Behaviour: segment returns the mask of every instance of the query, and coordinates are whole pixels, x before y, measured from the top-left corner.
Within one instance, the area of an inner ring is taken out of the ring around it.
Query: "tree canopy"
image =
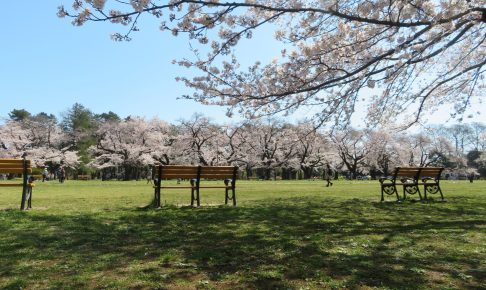
[[[129,1],[75,0],[70,10],[60,6],[58,12],[59,17],[72,17],[74,25],[81,25],[88,21],[98,22],[107,21],[127,26],[126,32],[111,35],[114,40],[130,40],[133,32],[139,30],[139,18],[146,13],[160,19],[160,29],[176,35],[188,34],[195,54],[194,58],[181,59],[177,63],[182,66],[199,69],[200,74],[192,78],[183,76],[178,79],[194,90],[193,94],[184,97],[206,104],[228,106],[228,115],[238,112],[250,118],[281,113],[291,113],[304,107],[312,107],[315,114],[309,118],[319,125],[333,121],[337,124],[348,124],[358,102],[365,97],[368,108],[367,122],[374,124],[390,120],[397,113],[406,113],[402,119],[407,125],[419,121],[424,111],[433,110],[444,104],[454,105],[451,117],[462,118],[475,98],[480,98],[485,86],[486,42],[486,7],[483,0],[379,0],[361,1],[349,0],[293,1],[250,0],[246,1],[192,0],[164,1],[135,0]],[[263,29],[274,29],[274,38],[282,47],[281,53],[267,63],[257,61],[247,68],[241,67],[237,48],[242,39],[251,38],[254,32]]]
[[[14,121],[21,121],[27,119],[31,116],[31,113],[24,109],[14,109],[8,114],[10,119]]]
[[[59,123],[54,115],[41,112],[22,120],[10,120],[0,126],[0,158],[20,158],[26,154],[38,168],[46,166],[53,170],[61,164],[70,168],[71,172],[97,174],[104,179],[115,178],[133,179],[148,174],[148,167],[155,164],[231,165],[238,166],[245,175],[268,179],[278,176],[285,178],[309,178],[319,176],[330,167],[333,171],[355,178],[362,175],[369,175],[373,177],[389,175],[395,166],[444,166],[449,174],[455,173],[455,177],[480,173],[484,177],[486,173],[486,126],[480,123],[456,124],[450,126],[438,125],[423,128],[419,133],[394,132],[389,130],[375,129],[313,130],[311,123],[302,122],[293,124],[281,119],[268,119],[248,120],[238,123],[217,124],[202,114],[194,114],[190,119],[183,119],[174,124],[155,118],[151,119],[135,116],[121,118],[114,112],[96,114],[80,104],[74,104],[64,115]],[[89,116],[88,126],[65,126],[79,122],[69,119],[75,116]],[[74,131],[65,128],[77,127]]]

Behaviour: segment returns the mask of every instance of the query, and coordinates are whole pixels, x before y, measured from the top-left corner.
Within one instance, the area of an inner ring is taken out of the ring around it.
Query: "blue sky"
[[[188,118],[195,112],[202,112],[218,121],[223,122],[228,120],[224,115],[225,109],[217,107],[210,107],[186,100],[178,100],[177,97],[191,92],[181,83],[174,80],[177,75],[188,75],[188,71],[170,63],[174,59],[190,56],[187,38],[183,37],[176,38],[167,33],[162,33],[158,28],[158,23],[149,17],[143,29],[134,35],[134,41],[118,43],[109,39],[112,32],[123,32],[123,27],[106,23],[88,23],[81,27],[72,26],[69,19],[61,19],[56,16],[57,6],[63,2],[67,7],[73,2],[69,0],[45,1],[29,0],[27,1],[4,1],[0,6],[0,25],[3,29],[0,51],[0,117],[6,117],[13,108],[23,108],[33,113],[44,112],[58,114],[68,109],[77,101],[97,113],[113,111],[122,116],[134,115],[150,117],[157,116],[165,120],[173,122],[181,118]]]
[[[220,107],[204,106],[192,101],[176,99],[182,95],[192,93],[182,83],[174,81],[176,76],[189,75],[189,71],[171,63],[172,59],[179,59],[192,56],[189,47],[189,43],[186,36],[175,37],[158,29],[159,25],[156,19],[149,17],[142,19],[141,31],[134,34],[131,42],[115,42],[110,39],[110,34],[114,32],[124,32],[123,27],[107,23],[88,23],[81,27],[72,26],[69,19],[60,19],[56,15],[58,5],[63,4],[67,7],[72,4],[72,0],[27,0],[23,1],[4,1],[0,6],[0,26],[3,30],[0,49],[0,117],[7,117],[10,110],[23,108],[35,114],[43,111],[57,115],[67,110],[77,101],[96,113],[112,111],[123,117],[130,115],[144,116],[150,118],[156,116],[170,122],[190,117],[194,112],[201,112],[221,123],[235,121],[225,117],[225,109]],[[253,61],[255,57],[270,59],[279,48],[272,45],[267,32],[256,33],[252,40],[241,47],[243,63]],[[446,107],[428,118],[430,123],[442,123],[447,121],[450,108]],[[473,111],[486,111],[485,103],[481,105],[476,103]],[[472,120],[486,123],[486,113]],[[301,117],[294,116],[292,121]],[[262,47],[263,42],[265,49],[257,49]],[[363,116],[359,114],[355,120]]]

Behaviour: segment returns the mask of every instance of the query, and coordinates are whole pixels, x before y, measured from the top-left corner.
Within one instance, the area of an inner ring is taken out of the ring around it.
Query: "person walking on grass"
[[[326,187],[332,186],[334,184],[331,181],[334,175],[332,170],[329,164],[326,164],[326,168],[324,172],[325,176],[326,183],[327,181]]]
[[[62,165],[59,170],[59,181],[60,183],[64,183],[65,177],[66,177],[66,173],[64,168]]]
[[[45,180],[49,180],[49,173],[47,167],[45,167],[43,172],[42,175],[42,182],[47,181]]]

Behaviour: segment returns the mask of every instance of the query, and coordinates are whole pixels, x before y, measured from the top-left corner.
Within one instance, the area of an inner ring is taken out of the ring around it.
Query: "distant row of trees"
[[[221,125],[200,114],[195,114],[189,119],[172,124],[156,118],[148,120],[141,117],[131,116],[123,118],[112,112],[97,114],[80,104],[75,104],[62,114],[60,121],[53,114],[41,113],[34,115],[23,109],[16,109],[10,112],[9,118],[0,128],[0,157],[19,157],[26,153],[39,168],[46,167],[53,171],[61,165],[70,169],[71,174],[92,174],[104,178],[138,179],[146,175],[151,164],[235,165],[240,167],[243,177],[270,179],[279,176],[283,179],[320,177],[328,166],[352,179],[364,174],[373,177],[390,174],[396,165],[445,166],[451,174],[462,175],[478,174],[486,177],[486,126],[480,123],[433,126],[413,134],[390,132],[383,130],[359,130],[351,128],[337,132],[315,131],[312,125],[307,123],[290,124],[277,119],[257,120]]]

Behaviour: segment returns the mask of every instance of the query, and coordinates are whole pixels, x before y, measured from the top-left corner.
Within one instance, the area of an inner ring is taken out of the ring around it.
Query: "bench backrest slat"
[[[23,168],[0,168],[0,173],[7,173],[20,174],[24,173],[24,172]],[[27,173],[32,173],[32,169],[31,168],[27,168]]]
[[[441,174],[444,168],[436,167],[427,167],[422,169],[420,173],[420,177],[432,177],[436,178],[440,177]]]
[[[20,160],[17,162],[10,161],[8,162],[0,161],[0,168],[14,168],[18,167],[23,168],[23,164],[22,160]],[[30,161],[26,161],[26,163],[27,167],[31,167],[31,165]]]
[[[197,178],[197,173],[193,173],[179,174],[163,173],[161,177],[163,179],[175,179],[179,178],[184,179],[190,179]]]
[[[236,172],[236,168],[231,166],[190,166],[168,165],[162,166],[156,166],[154,177],[158,178],[159,176],[163,179],[173,179],[180,178],[187,179],[198,178],[213,179],[224,179],[229,178],[234,179]],[[159,171],[161,167],[162,172],[160,175]]]
[[[407,167],[397,167],[395,171],[395,176],[398,177],[398,176],[403,177],[413,177],[413,178],[417,177],[418,173],[420,169],[419,168]]]
[[[395,177],[410,177],[417,178],[430,177],[439,178],[444,168],[440,167],[397,167],[395,170]]]
[[[0,161],[0,163],[22,163],[23,161],[23,159],[7,158],[1,158]],[[30,160],[24,160],[28,163],[29,163],[32,161]]]
[[[228,173],[226,174],[201,174],[201,176],[199,177],[206,179],[224,179],[228,178],[231,179],[233,178],[233,174],[232,173]]]
[[[25,163],[27,173],[32,173],[31,160],[16,159],[12,159],[11,158],[7,159],[0,159],[0,173],[23,174],[24,172],[24,165]]]
[[[168,165],[164,166],[157,166],[155,172],[155,177],[159,177],[159,176],[163,179],[172,179],[181,178],[186,179],[197,178],[198,171],[198,167],[192,166],[183,166],[171,165]],[[159,172],[160,168],[162,168],[162,172],[161,173]]]
[[[235,171],[235,167],[228,166],[222,167],[208,167],[202,166],[204,167],[201,167],[200,177],[202,178],[213,179],[217,179],[234,178]]]

